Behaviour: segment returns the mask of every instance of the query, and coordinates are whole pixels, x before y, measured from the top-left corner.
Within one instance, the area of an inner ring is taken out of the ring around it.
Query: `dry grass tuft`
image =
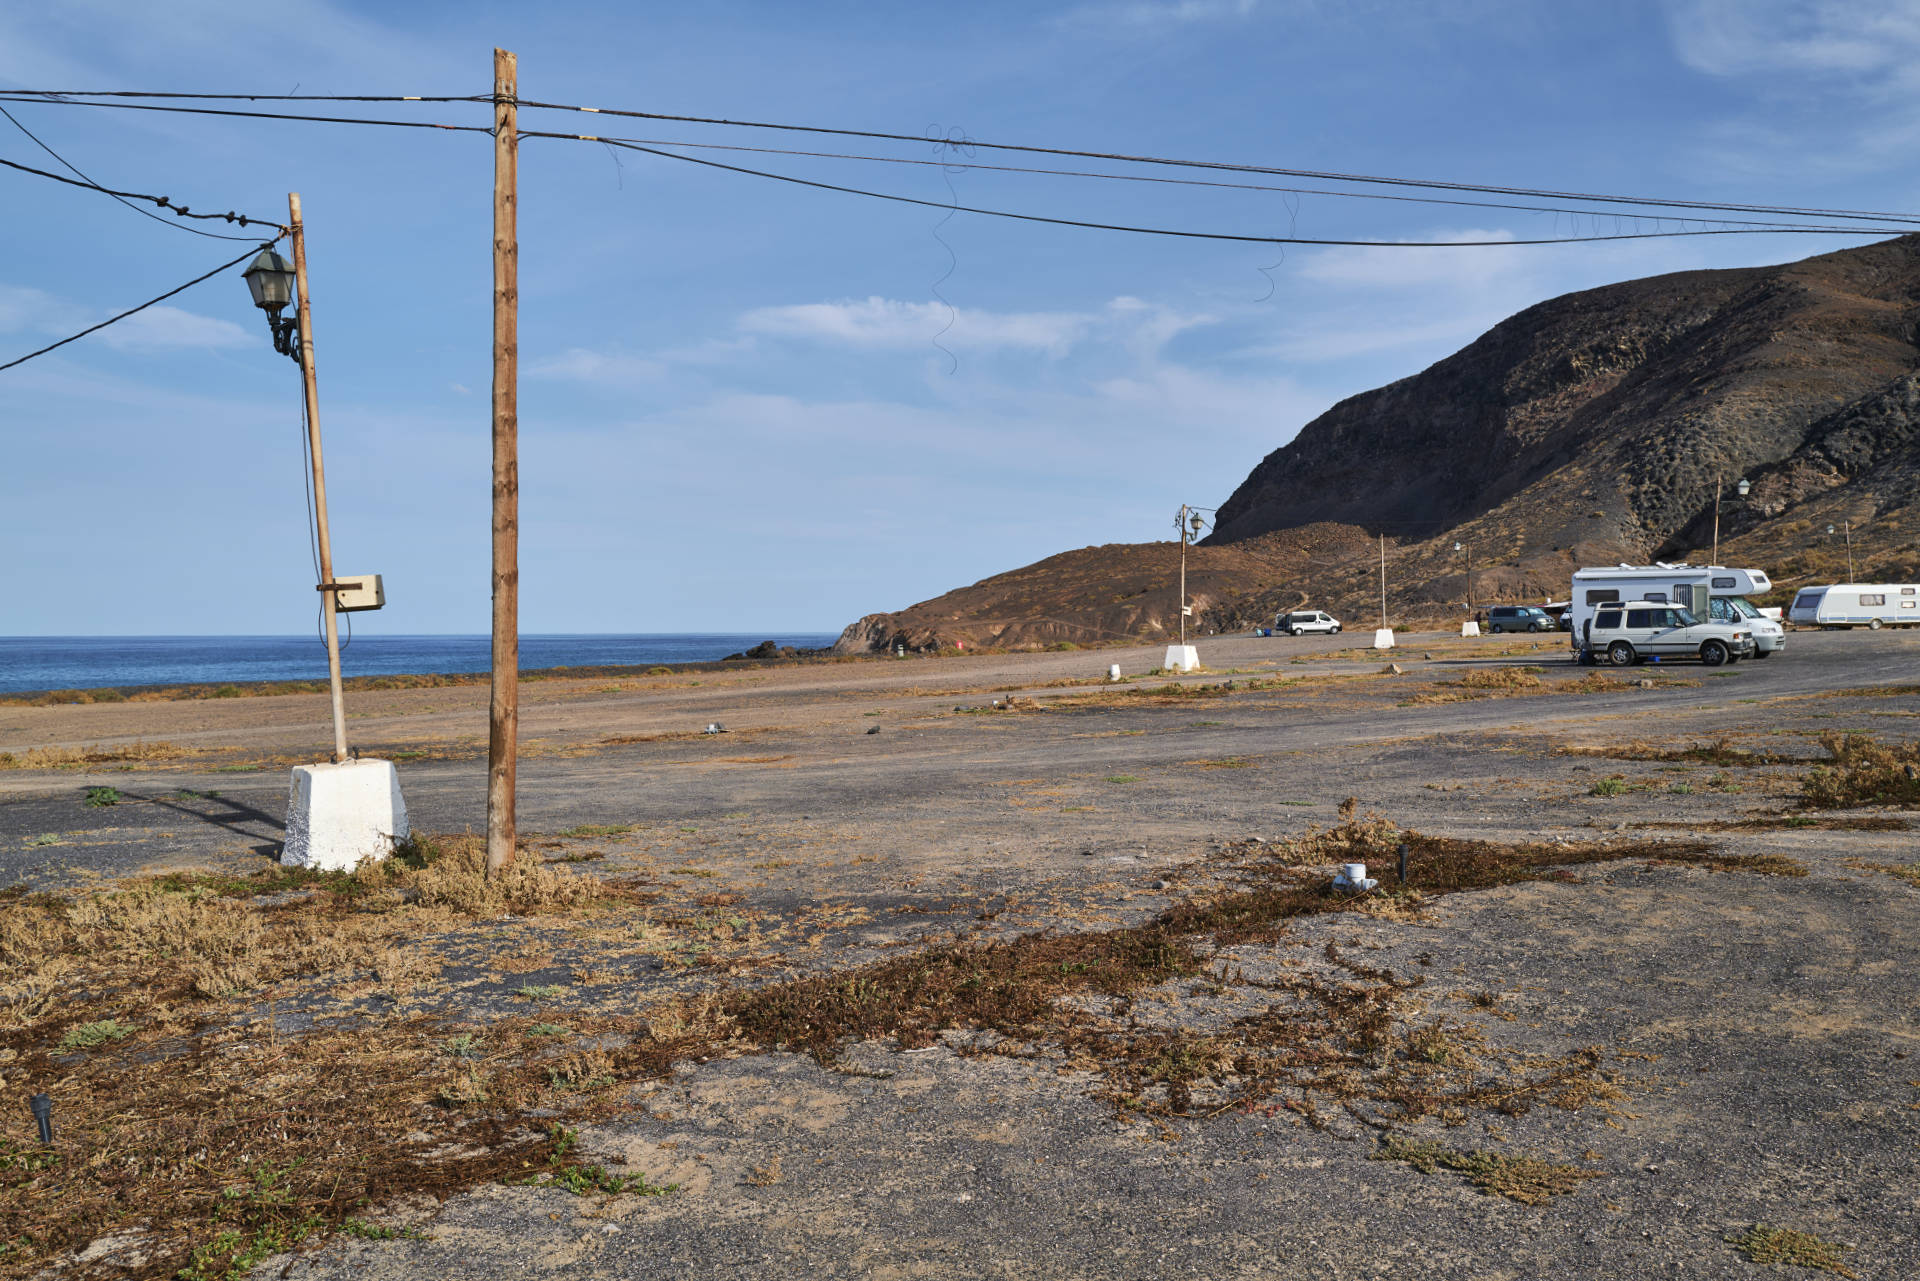
[[[1682,748],[1637,739],[1627,743],[1601,747],[1563,747],[1555,749],[1555,754],[1570,756],[1593,756],[1636,761],[1695,762],[1722,766],[1757,767],[1806,763],[1804,758],[1743,748],[1736,745],[1725,735],[1706,743],[1694,742]]]
[[[205,751],[183,748],[169,742],[142,742],[104,746],[34,748],[18,752],[0,752],[0,769],[23,770],[81,770],[97,766],[111,766],[192,759],[206,755]]]
[[[1819,740],[1829,759],[1810,770],[1802,782],[1802,800],[1812,808],[1839,808],[1868,805],[1920,805],[1920,742],[1885,746],[1866,734],[1826,733]]]
[[[1740,1236],[1724,1238],[1751,1262],[1760,1265],[1784,1264],[1805,1269],[1826,1271],[1847,1278],[1853,1278],[1858,1275],[1844,1264],[1842,1255],[1852,1247],[1827,1242],[1810,1234],[1791,1229],[1777,1228],[1764,1224],[1756,1224]]]
[[[1416,1142],[1389,1133],[1370,1154],[1371,1159],[1403,1161],[1426,1175],[1444,1168],[1461,1174],[1483,1193],[1502,1196],[1527,1205],[1541,1205],[1577,1189],[1582,1182],[1598,1177],[1598,1172],[1548,1162],[1536,1157],[1477,1151],[1457,1151],[1432,1142]]]

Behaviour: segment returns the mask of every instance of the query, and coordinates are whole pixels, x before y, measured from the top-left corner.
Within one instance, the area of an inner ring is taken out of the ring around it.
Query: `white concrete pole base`
[[[1172,645],[1167,647],[1163,665],[1166,670],[1172,671],[1189,672],[1198,668],[1197,646],[1189,645]]]
[[[410,830],[397,772],[391,762],[375,758],[297,766],[292,769],[281,864],[320,870],[351,870],[366,859],[383,860],[391,855],[394,843],[409,836]]]
[[[1481,634],[1479,626],[1476,620],[1468,620],[1462,623],[1460,635],[1464,637],[1477,637]]]
[[[1389,628],[1381,628],[1375,630],[1373,648],[1382,650],[1393,648],[1395,644],[1393,630]]]

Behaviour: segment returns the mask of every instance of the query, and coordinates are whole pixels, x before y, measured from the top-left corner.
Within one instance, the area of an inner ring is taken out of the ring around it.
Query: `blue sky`
[[[1217,505],[1258,460],[1338,399],[1417,371],[1521,307],[1568,290],[1675,269],[1785,261],[1861,240],[1773,237],[1435,251],[1239,246],[1020,224],[810,191],[582,143],[527,140],[521,160],[522,624],[528,632],[831,629],[1071,547],[1163,537],[1180,502]],[[1100,0],[1079,4],[712,3],[692,5],[72,0],[0,6],[0,86],[290,93],[486,93],[495,43],[519,53],[523,98],[1335,170],[1737,201],[1912,210],[1920,116],[1920,4],[1805,0],[1669,0],[1599,6],[1466,0]],[[32,105],[11,108],[23,123],[102,183],[277,218],[294,189],[306,203],[336,568],[385,574],[390,607],[358,625],[387,633],[484,631],[488,612],[491,141],[487,137]],[[0,634],[293,633],[311,626],[297,382],[234,274],[0,377]],[[1397,239],[1516,237],[1597,227],[1534,214],[761,156],[742,164],[933,199],[1110,221],[1262,234]],[[0,361],[185,281],[243,248],[180,234],[88,192],[0,173]],[[528,112],[522,127],[867,152],[842,140]],[[485,107],[371,107],[370,113],[486,124]],[[0,119],[0,157],[47,167],[44,153]]]

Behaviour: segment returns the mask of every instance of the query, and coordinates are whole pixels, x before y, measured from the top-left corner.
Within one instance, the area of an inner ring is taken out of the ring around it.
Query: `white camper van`
[[[1900,626],[1920,624],[1920,584],[1838,584],[1803,589],[1796,595],[1787,616],[1792,623],[1835,628]]]
[[[1777,621],[1764,616],[1747,598],[1773,589],[1767,573],[1756,569],[1657,563],[1645,567],[1622,564],[1609,568],[1582,568],[1572,576],[1572,598],[1568,611],[1576,656],[1586,652],[1585,639],[1597,606],[1632,601],[1668,603],[1688,608],[1698,619],[1740,623],[1753,633],[1756,657],[1766,658],[1784,647],[1785,628]]]

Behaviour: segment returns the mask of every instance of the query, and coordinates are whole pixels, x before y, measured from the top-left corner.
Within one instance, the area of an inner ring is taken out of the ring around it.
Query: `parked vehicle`
[[[1590,627],[1585,632],[1589,662],[1603,657],[1610,665],[1626,666],[1652,658],[1698,658],[1704,665],[1715,666],[1734,662],[1755,652],[1753,632],[1741,625],[1698,619],[1689,609],[1663,602],[1637,600],[1603,605],[1596,610]]]
[[[1769,655],[1785,647],[1785,628],[1775,620],[1768,619],[1745,598],[1771,591],[1773,584],[1765,572],[1757,569],[1658,563],[1648,566],[1619,565],[1611,568],[1582,568],[1572,578],[1572,600],[1568,611],[1576,654],[1587,650],[1580,638],[1598,608],[1633,600],[1684,606],[1700,619],[1725,616],[1722,621],[1739,622],[1752,632],[1757,652]]]
[[[1274,630],[1294,636],[1309,634],[1337,634],[1342,630],[1339,620],[1321,610],[1297,610],[1276,615]]]
[[[1492,633],[1513,632],[1545,632],[1555,630],[1556,624],[1552,617],[1539,607],[1531,606],[1495,606],[1488,611],[1488,628]]]
[[[1776,609],[1771,617],[1742,596],[1716,596],[1710,598],[1709,616],[1712,620],[1745,626],[1752,631],[1756,647],[1754,657],[1765,658],[1783,648],[1785,640],[1785,628],[1778,618]]]
[[[1788,612],[1789,622],[1830,628],[1902,626],[1920,624],[1920,584],[1837,584],[1802,589],[1796,596]]]
[[[1550,601],[1541,607],[1555,623],[1558,630],[1564,632],[1571,631],[1573,625],[1572,600],[1555,602]]]

